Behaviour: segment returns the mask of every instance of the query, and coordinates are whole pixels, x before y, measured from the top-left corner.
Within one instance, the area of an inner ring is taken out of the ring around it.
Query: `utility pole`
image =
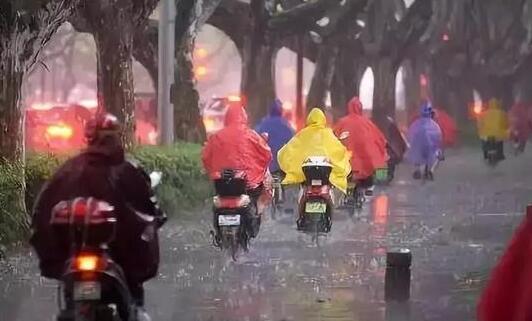
[[[162,5],[160,11],[159,22],[158,45],[159,50],[158,55],[159,62],[158,83],[158,123],[159,143],[163,145],[169,145],[174,143],[174,108],[171,102],[171,88],[174,81],[175,55],[175,23],[176,15],[175,0],[162,0]]]
[[[304,49],[303,40],[302,36],[298,36],[297,43],[298,48],[297,49],[297,53],[296,74],[297,72],[296,81],[296,117],[298,130],[304,127],[304,121],[305,115],[303,99],[303,71],[304,73],[303,66],[303,54]]]

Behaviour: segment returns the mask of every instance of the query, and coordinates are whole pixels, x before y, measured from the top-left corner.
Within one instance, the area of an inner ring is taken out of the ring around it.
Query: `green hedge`
[[[176,147],[171,148],[155,147],[145,147],[135,150],[131,153],[134,158],[141,162],[147,171],[161,171],[163,176],[161,185],[157,187],[156,192],[162,207],[167,213],[170,216],[177,213],[186,213],[195,208],[202,203],[210,193],[211,186],[205,175],[202,172],[202,167],[200,158],[201,146],[193,144],[180,144]]]
[[[23,198],[20,194],[23,184],[23,167],[17,164],[0,163],[0,259],[4,251],[3,245],[12,243],[21,237],[27,229],[27,217],[24,210],[24,206],[22,202]]]
[[[181,143],[171,147],[139,147],[131,152],[131,156],[141,163],[148,172],[155,170],[163,172],[162,184],[157,187],[156,191],[162,207],[169,216],[177,214],[185,214],[202,203],[209,194],[211,185],[201,171],[200,149],[199,145]],[[24,206],[20,203],[20,198],[16,191],[20,189],[24,170],[26,179],[26,186],[25,205],[27,210],[31,211],[35,199],[44,183],[54,172],[61,163],[65,160],[66,156],[59,157],[51,154],[35,154],[28,156],[25,167],[6,163],[0,164],[0,244],[9,244],[21,238],[27,228],[28,217],[24,210]]]

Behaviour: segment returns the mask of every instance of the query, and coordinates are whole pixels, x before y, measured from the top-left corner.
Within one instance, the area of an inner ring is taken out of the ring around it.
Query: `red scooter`
[[[305,181],[302,187],[299,199],[299,216],[297,222],[297,226],[298,230],[313,234],[316,236],[330,232],[332,225],[332,214],[333,210],[332,193],[332,188],[329,179],[332,170],[332,166],[330,162],[326,157],[320,156],[313,156],[305,160],[302,166],[302,169],[305,176]]]

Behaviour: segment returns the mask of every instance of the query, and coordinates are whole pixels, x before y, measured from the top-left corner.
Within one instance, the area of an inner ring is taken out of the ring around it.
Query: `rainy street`
[[[346,211],[337,210],[331,234],[317,247],[307,235],[296,232],[292,217],[288,215],[264,223],[259,238],[253,242],[251,250],[236,263],[210,245],[210,213],[207,208],[187,217],[175,217],[162,232],[162,264],[159,277],[146,285],[148,309],[154,320],[214,321],[275,320],[317,321],[330,320],[380,321],[427,320],[474,320],[476,299],[486,276],[523,214],[525,206],[532,198],[532,187],[527,186],[532,174],[523,170],[529,161],[530,153],[518,158],[511,157],[493,170],[482,163],[477,149],[459,149],[450,152],[437,174],[435,182],[423,183],[411,179],[410,169],[404,165],[392,186],[377,192],[372,204],[358,217],[349,218]],[[56,310],[56,283],[39,278],[35,258],[22,249],[3,264],[0,279],[0,320],[19,321],[51,320]],[[384,279],[386,251],[394,248],[409,248],[413,254],[411,299],[408,304],[384,303]],[[382,206],[390,208],[383,212]]]

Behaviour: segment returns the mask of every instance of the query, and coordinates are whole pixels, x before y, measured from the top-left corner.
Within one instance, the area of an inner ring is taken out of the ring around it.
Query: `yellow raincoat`
[[[351,171],[350,162],[351,153],[345,147],[337,138],[334,134],[331,128],[326,127],[326,118],[323,112],[317,108],[313,108],[307,118],[306,127],[296,134],[278,153],[278,160],[280,167],[286,174],[286,176],[282,183],[286,185],[293,184],[298,184],[305,181],[305,177],[302,169],[302,164],[308,157],[315,156],[325,156],[329,158],[333,166],[330,178],[331,183],[340,190],[345,193],[347,188],[347,177]]]
[[[491,99],[488,105],[488,109],[479,117],[478,124],[478,131],[480,139],[486,140],[490,137],[494,137],[496,140],[500,141],[504,140],[508,138],[509,130],[508,118],[506,112],[503,110],[499,101],[495,99]]]

